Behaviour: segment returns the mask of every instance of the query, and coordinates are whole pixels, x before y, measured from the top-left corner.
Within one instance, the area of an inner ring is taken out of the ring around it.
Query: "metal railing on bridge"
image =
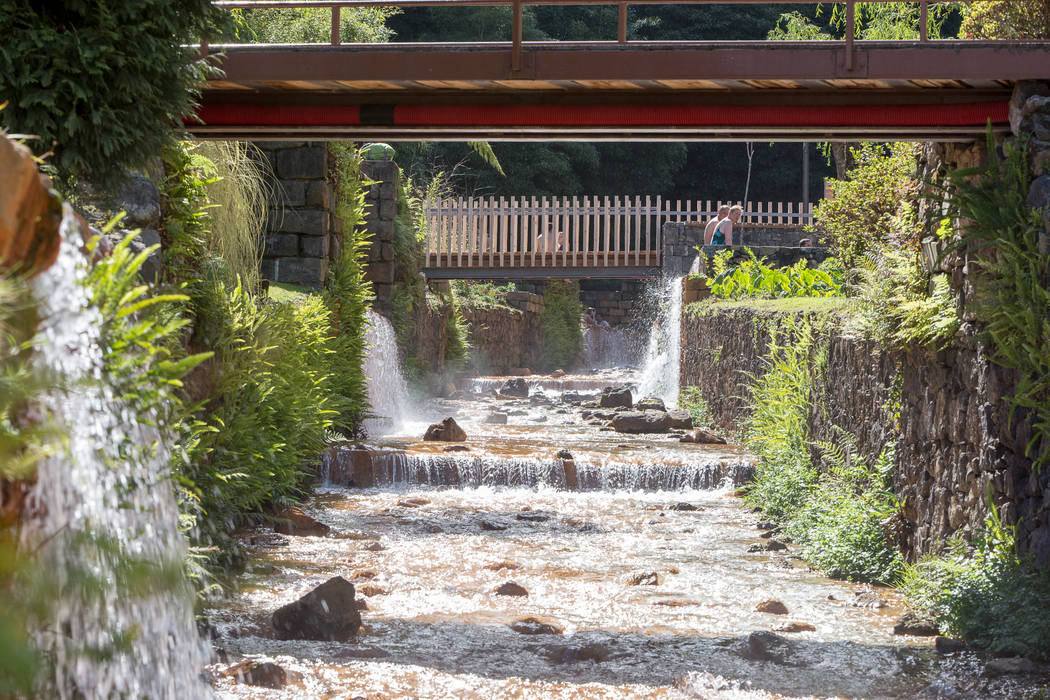
[[[721,206],[733,203],[709,200],[671,200],[649,196],[514,197],[449,198],[428,202],[425,207],[427,226],[424,268],[654,268],[662,265],[662,227],[665,222],[707,222]],[[771,228],[800,229],[813,221],[813,205],[799,202],[757,202],[746,205],[742,220],[745,242],[747,225]]]

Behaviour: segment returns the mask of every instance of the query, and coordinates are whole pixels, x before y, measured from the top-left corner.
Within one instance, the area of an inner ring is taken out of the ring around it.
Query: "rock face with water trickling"
[[[278,639],[287,640],[295,639],[325,641],[347,641],[356,634],[361,625],[361,616],[355,604],[355,590],[353,584],[338,575],[330,579],[296,601],[280,608],[272,614],[272,623]]]
[[[611,427],[618,432],[625,433],[658,433],[665,432],[671,427],[671,420],[667,412],[649,410],[647,411],[626,411],[618,413],[613,417],[610,423]]]
[[[626,407],[629,408],[633,406],[633,399],[631,391],[629,387],[606,387],[602,391],[599,401],[599,407],[604,408]]]
[[[465,432],[456,422],[452,417],[447,417],[442,421],[429,426],[423,438],[426,441],[460,442],[467,440],[467,436]]]
[[[529,397],[529,388],[527,382],[523,379],[519,377],[505,381],[499,390],[499,395],[504,397],[525,398]]]

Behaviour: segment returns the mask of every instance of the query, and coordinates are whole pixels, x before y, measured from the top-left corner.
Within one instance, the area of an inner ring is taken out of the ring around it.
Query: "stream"
[[[584,403],[596,397],[600,387],[642,383],[645,370],[609,368],[562,377],[528,377],[529,397],[509,398],[495,395],[509,377],[477,378],[454,397],[406,407],[374,446],[378,451],[351,487],[344,468],[349,451],[334,451],[325,462],[328,478],[303,510],[332,527],[327,537],[286,537],[260,531],[250,538],[248,565],[232,590],[209,610],[223,661],[210,667],[216,672],[243,658],[273,662],[301,676],[283,691],[241,685],[217,674],[212,683],[220,697],[385,698],[777,698],[785,697],[942,698],[1019,697],[1010,680],[981,678],[982,660],[972,653],[938,654],[931,639],[893,635],[893,624],[902,611],[894,590],[830,580],[812,572],[790,548],[771,552],[764,531],[734,493],[752,471],[751,457],[738,446],[683,444],[673,435],[627,435],[609,431]],[[360,634],[350,643],[276,640],[269,614],[337,574],[354,583],[365,606]],[[464,449],[420,439],[428,424],[452,415],[468,434]],[[782,602],[787,614],[756,611],[761,602]],[[499,595],[496,588],[512,581],[528,595]],[[570,456],[577,477],[568,484],[566,458]],[[506,424],[492,422],[494,413],[506,416]]]

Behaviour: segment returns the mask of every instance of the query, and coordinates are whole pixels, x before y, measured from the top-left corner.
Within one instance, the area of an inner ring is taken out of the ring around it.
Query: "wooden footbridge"
[[[198,116],[186,125],[196,136],[210,138],[402,140],[698,140],[971,139],[982,135],[989,121],[997,131],[1008,129],[1008,100],[1015,81],[1050,78],[1050,42],[934,40],[927,37],[925,20],[931,0],[921,0],[917,41],[860,41],[853,34],[855,0],[845,1],[847,35],[839,41],[636,41],[628,38],[628,7],[632,4],[774,4],[760,0],[240,0],[214,3],[229,9],[329,8],[332,28],[330,45],[201,45],[200,54],[212,56],[222,73],[207,80]],[[349,44],[341,41],[339,24],[342,7],[456,7],[477,5],[509,7],[512,21],[506,42]],[[537,42],[523,40],[523,7],[530,5],[612,5],[619,9],[618,35],[608,41]]]
[[[704,223],[714,216],[723,202],[668,200],[658,196],[604,196],[600,197],[500,197],[443,199],[425,204],[427,228],[423,274],[429,279],[511,279],[596,277],[611,278],[660,277],[664,257],[663,224],[667,222]],[[735,233],[736,242],[747,244],[748,231],[757,228],[794,233],[793,246],[801,229],[813,220],[813,206],[800,203],[750,202]]]

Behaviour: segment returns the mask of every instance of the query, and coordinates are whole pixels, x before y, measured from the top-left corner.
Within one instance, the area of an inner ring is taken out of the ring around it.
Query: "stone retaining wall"
[[[739,240],[734,234],[734,263],[745,258],[745,248],[749,249],[772,266],[790,265],[803,258],[810,260],[811,267],[817,265],[829,256],[825,248],[797,248],[800,239],[810,236],[800,230],[783,227],[741,225],[733,229],[741,234]],[[666,222],[662,228],[664,265],[664,275],[683,276],[689,272],[697,254],[696,249],[703,240],[704,223]],[[702,246],[703,253],[709,257],[726,249],[726,246]]]
[[[1024,451],[1032,429],[1021,411],[1012,418],[1006,400],[1016,383],[1013,373],[989,362],[984,349],[977,344],[939,353],[917,349],[900,353],[829,330],[813,355],[813,389],[809,422],[812,441],[833,439],[839,427],[855,437],[860,453],[872,461],[890,440],[896,443],[894,490],[905,501],[905,552],[911,557],[935,551],[943,540],[958,532],[968,536],[984,524],[986,494],[990,494],[1005,523],[1017,524],[1020,547],[1036,555],[1039,566],[1050,569],[1050,471],[1036,474]],[[724,430],[739,431],[746,417],[751,380],[762,373],[771,329],[784,321],[786,314],[741,308],[683,316],[681,385],[699,387],[709,405],[715,425]],[[899,424],[891,399],[899,392]]]
[[[510,292],[507,301],[517,309],[493,308],[483,309],[468,307],[462,310],[463,316],[470,326],[472,344],[472,368],[476,374],[504,375],[513,370],[525,368],[535,370],[539,367],[542,357],[543,334],[540,319],[544,306],[543,297],[525,292]]]

